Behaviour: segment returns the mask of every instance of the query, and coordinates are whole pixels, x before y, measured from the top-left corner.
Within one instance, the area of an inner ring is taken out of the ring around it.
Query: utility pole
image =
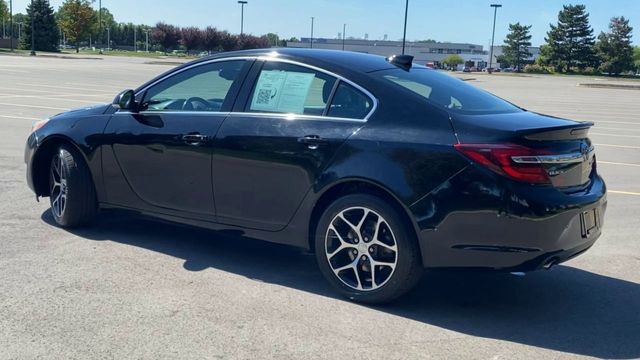
[[[149,33],[149,29],[146,29],[145,33],[146,35],[146,51],[148,54],[149,50],[149,36],[148,38]]]
[[[134,52],[137,52],[137,28],[138,27],[134,26]]]
[[[406,32],[407,26],[408,8],[408,6],[409,0],[406,0],[405,10],[404,25],[403,39],[402,46],[402,53],[404,56],[405,52]]]
[[[32,56],[36,56],[35,47],[35,9],[34,2],[35,1],[31,0],[31,51],[30,55]]]
[[[245,5],[249,2],[247,1],[238,1],[238,4],[241,4],[241,30],[240,35],[242,38],[243,34],[243,30],[244,16],[244,5]]]
[[[313,44],[314,28],[314,17],[311,17],[311,33],[310,44],[310,48],[313,48]]]
[[[342,43],[342,49],[343,51],[345,50],[345,46],[346,30],[346,24],[347,23],[343,24]]]
[[[493,69],[492,70],[493,52],[494,45],[495,29],[496,23],[497,9],[503,6],[500,4],[492,4],[489,6],[494,8],[494,13],[493,26],[491,42],[489,65],[488,73],[491,73]]]

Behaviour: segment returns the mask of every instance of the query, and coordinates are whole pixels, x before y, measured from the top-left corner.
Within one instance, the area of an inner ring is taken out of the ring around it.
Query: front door
[[[250,64],[245,59],[201,64],[181,71],[149,87],[140,97],[140,113],[121,111],[114,114],[105,132],[112,141],[111,147],[102,157],[106,160],[110,154],[121,170],[121,174],[104,174],[109,201],[121,205],[141,204],[145,209],[164,212],[171,211],[214,216],[215,210],[211,176],[211,147],[216,134],[231,108],[240,84]],[[123,183],[127,184],[132,195],[128,198],[121,188]]]
[[[218,222],[274,231],[284,228],[289,222],[304,197],[345,139],[362,126],[373,105],[373,100],[355,87],[330,75],[306,67],[269,59],[256,74],[253,84],[248,84],[250,91],[245,103],[229,115],[216,136],[213,159],[213,176]]]

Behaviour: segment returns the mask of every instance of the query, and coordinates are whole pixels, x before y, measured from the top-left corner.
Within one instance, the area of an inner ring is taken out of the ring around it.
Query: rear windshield
[[[393,69],[378,71],[372,74],[411,91],[423,97],[436,106],[445,108],[449,111],[470,114],[487,114],[517,112],[522,110],[508,102],[473,86],[461,80],[432,69],[414,67],[409,72],[401,69]]]

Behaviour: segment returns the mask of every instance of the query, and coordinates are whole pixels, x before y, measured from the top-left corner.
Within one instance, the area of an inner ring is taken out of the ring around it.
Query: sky
[[[315,17],[314,24],[314,37],[337,38],[345,23],[347,37],[352,36],[362,38],[367,34],[370,39],[383,39],[385,33],[390,40],[402,39],[405,0],[248,0],[244,13],[244,32],[259,35],[270,32],[277,33],[281,38],[310,37],[311,17]],[[492,1],[474,0],[437,1],[433,0],[409,0],[409,12],[407,30],[407,40],[435,39],[442,42],[446,41],[478,44],[486,47],[490,44],[493,18],[493,10],[489,5]],[[586,4],[595,35],[607,30],[610,17],[625,16],[631,20],[630,25],[634,27],[634,44],[640,44],[640,0],[584,0],[577,2],[557,0],[493,0],[503,5],[498,11],[496,27],[496,44],[501,44],[508,32],[508,24],[518,22],[531,26],[532,44],[536,46],[542,44],[550,23],[557,23],[557,15],[563,4]],[[152,25],[160,21],[182,26],[212,26],[235,33],[240,33],[240,5],[234,0],[102,0],[102,6],[111,10],[117,22],[131,22]],[[30,0],[13,0],[14,13],[23,12]],[[49,0],[56,10],[64,0]],[[98,9],[98,0],[94,6]]]

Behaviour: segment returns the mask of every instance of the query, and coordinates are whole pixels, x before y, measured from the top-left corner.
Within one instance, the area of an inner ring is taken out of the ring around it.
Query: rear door
[[[253,81],[247,81],[245,100],[235,108],[220,129],[216,137],[213,159],[213,176],[218,222],[266,230],[278,230],[286,226],[316,179],[332,158],[339,146],[352,134],[363,125],[374,108],[374,98],[363,89],[336,76],[317,69],[278,60],[269,60],[253,69]]]
[[[120,176],[104,176],[110,202],[123,205],[139,204],[153,211],[172,211],[213,216],[215,212],[211,175],[211,148],[215,135],[232,107],[241,83],[250,65],[248,60],[230,60],[200,64],[175,74],[149,87],[141,97],[141,110],[138,114],[122,111],[115,113],[106,130],[112,141],[110,150],[111,154],[121,171]],[[119,177],[123,177],[134,196],[127,197]]]

